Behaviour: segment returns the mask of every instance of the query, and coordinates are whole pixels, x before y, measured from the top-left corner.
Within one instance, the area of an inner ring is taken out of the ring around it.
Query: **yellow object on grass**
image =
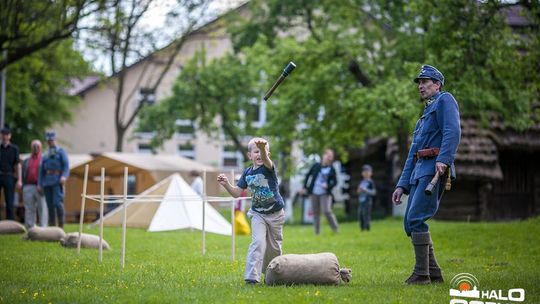
[[[235,233],[238,235],[248,235],[252,232],[251,231],[250,227],[246,219],[244,212],[238,210],[236,211],[235,212],[235,223],[234,221]]]

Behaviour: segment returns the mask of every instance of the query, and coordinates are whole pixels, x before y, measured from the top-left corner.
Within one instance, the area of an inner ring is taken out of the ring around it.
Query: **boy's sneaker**
[[[254,286],[258,284],[258,282],[254,280],[245,280],[246,284],[246,285],[250,286]]]

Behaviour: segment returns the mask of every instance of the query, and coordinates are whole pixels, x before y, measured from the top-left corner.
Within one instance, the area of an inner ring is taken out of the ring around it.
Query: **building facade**
[[[189,35],[172,65],[155,91],[149,88],[163,71],[170,47],[165,48],[133,64],[121,72],[125,76],[124,98],[121,117],[125,122],[143,99],[151,104],[162,100],[170,96],[174,82],[182,70],[182,66],[198,51],[204,50],[209,60],[220,57],[232,51],[232,44],[226,28],[223,16],[207,24]],[[115,118],[114,120],[117,74],[100,81],[97,77],[82,84],[77,93],[81,98],[81,102],[73,111],[72,121],[59,124],[53,127],[57,131],[59,143],[70,153],[88,153],[97,154],[114,151],[116,146]],[[189,120],[177,119],[177,133],[154,152],[161,154],[176,154],[225,170],[242,168],[242,155],[227,142],[222,134],[217,134],[212,138],[202,132]],[[153,135],[152,130],[137,133],[137,119],[127,130],[122,145],[122,151],[129,153],[152,153],[150,142]],[[254,125],[263,125],[265,118],[265,107],[261,105]],[[247,14],[245,5],[234,10],[240,14]]]

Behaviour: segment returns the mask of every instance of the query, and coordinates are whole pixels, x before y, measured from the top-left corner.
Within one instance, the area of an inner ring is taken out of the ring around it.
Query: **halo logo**
[[[514,302],[524,302],[525,298],[525,290],[521,288],[514,288],[507,291],[499,290],[479,290],[479,282],[474,275],[467,273],[459,273],[451,280],[450,287],[450,295],[452,298],[449,304],[500,304]],[[483,299],[479,300],[459,299],[461,298],[466,298]],[[485,298],[487,301],[483,301]],[[506,302],[499,302],[504,301]]]
[[[451,281],[450,285],[451,287],[450,292],[450,296],[463,297],[480,298],[480,292],[478,289],[479,284],[477,278],[471,274],[467,273],[460,273],[455,276]]]

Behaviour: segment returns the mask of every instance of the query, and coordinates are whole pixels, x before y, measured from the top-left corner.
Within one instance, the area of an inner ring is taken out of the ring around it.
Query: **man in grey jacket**
[[[39,183],[39,171],[41,164],[41,152],[42,148],[40,140],[33,140],[31,146],[32,153],[28,158],[23,161],[22,173],[23,193],[23,198],[25,209],[25,226],[28,228],[32,228],[36,223],[36,215],[38,216],[42,227],[46,227],[48,220],[48,212],[42,190],[38,185]]]

